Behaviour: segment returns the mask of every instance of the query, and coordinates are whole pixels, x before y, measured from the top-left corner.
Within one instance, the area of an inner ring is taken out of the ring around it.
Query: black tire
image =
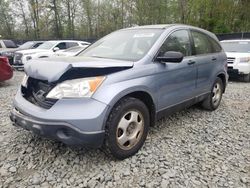
[[[212,87],[211,91],[207,98],[202,102],[202,107],[207,110],[213,111],[217,109],[219,106],[222,98],[223,90],[224,86],[222,80],[219,78],[217,78],[214,83]],[[218,91],[219,93],[216,92],[216,95],[214,91],[218,86],[220,88],[218,88],[219,90]]]
[[[248,74],[244,74],[243,77],[243,81],[246,82],[250,82],[250,73]]]
[[[138,152],[138,151],[143,145],[146,139],[148,133],[150,122],[150,118],[149,111],[147,107],[143,102],[138,99],[130,97],[128,97],[121,100],[115,105],[110,114],[106,126],[105,150],[114,157],[120,160],[127,158],[133,155]],[[122,138],[126,138],[123,145],[121,142],[123,141],[117,141]],[[132,141],[128,139],[132,134],[134,144],[132,144]],[[128,125],[128,127],[124,126],[121,129],[120,125]],[[136,117],[136,121],[132,121],[134,117]],[[129,134],[131,130],[131,135]],[[125,142],[127,138],[127,142]],[[136,116],[137,113],[137,118]]]

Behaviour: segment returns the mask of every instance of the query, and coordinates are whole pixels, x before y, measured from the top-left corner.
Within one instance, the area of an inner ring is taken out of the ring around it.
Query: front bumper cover
[[[25,129],[33,132],[44,137],[50,138],[61,141],[62,142],[68,145],[83,145],[97,148],[102,146],[105,135],[105,131],[91,132],[82,132],[82,131],[67,123],[63,122],[59,122],[51,121],[51,122],[44,120],[38,120],[23,114],[16,109],[14,108],[11,112],[10,118],[14,125],[18,127],[21,127]]]

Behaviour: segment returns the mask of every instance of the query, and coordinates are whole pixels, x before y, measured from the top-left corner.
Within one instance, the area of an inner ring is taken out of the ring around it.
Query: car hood
[[[235,58],[239,58],[250,57],[250,53],[246,53],[232,52],[226,52],[227,57]]]
[[[36,49],[29,49],[25,50],[21,50],[16,52],[21,53],[24,55],[33,54],[42,52],[46,52],[50,50]]]
[[[99,75],[102,68],[101,75],[105,75],[111,72],[123,70],[125,68],[133,68],[134,63],[130,61],[125,61],[106,59],[100,58],[78,57],[51,57],[53,58],[39,59],[35,59],[28,62],[24,65],[24,69],[26,74],[31,77],[37,79],[41,80],[45,80],[49,82],[55,82],[59,80],[63,75],[67,73],[67,76],[73,78],[75,74],[79,74],[81,78],[86,75],[93,76],[98,76],[96,75],[91,75],[91,73],[98,72]],[[87,70],[80,73],[78,72],[81,70]],[[96,71],[97,68],[100,71]],[[77,70],[75,72],[71,70]],[[69,73],[73,75],[68,75]]]

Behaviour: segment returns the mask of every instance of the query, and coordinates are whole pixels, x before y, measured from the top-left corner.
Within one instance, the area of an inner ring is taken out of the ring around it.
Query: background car
[[[238,75],[242,76],[244,82],[250,82],[250,40],[224,40],[226,41],[221,41],[221,44],[225,51],[227,55],[228,59],[228,72],[230,76]]]
[[[13,70],[8,61],[8,59],[9,58],[0,56],[0,81],[3,81],[11,79],[13,75]]]
[[[29,49],[34,49],[38,47],[39,46],[45,42],[43,41],[29,41],[27,42],[26,42],[17,48],[11,49],[4,49],[0,50],[0,55],[3,56],[8,57],[10,65],[13,65],[14,53],[17,51]]]
[[[13,49],[14,48],[18,48],[18,46],[11,40],[0,40],[0,51],[1,49],[12,48]]]
[[[35,58],[39,58],[48,57],[55,53],[56,52],[70,48],[76,46],[84,46],[89,45],[89,43],[84,41],[66,40],[50,40],[52,41],[47,41],[35,49],[31,49],[18,51],[15,53],[14,58],[13,67],[18,68],[23,68],[23,65],[28,61]]]

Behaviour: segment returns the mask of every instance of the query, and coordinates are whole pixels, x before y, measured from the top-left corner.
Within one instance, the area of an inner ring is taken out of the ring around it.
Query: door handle
[[[191,65],[192,65],[196,63],[196,62],[192,60],[188,60],[190,61],[186,64]]]
[[[212,61],[217,61],[217,58],[216,57],[212,57]]]

